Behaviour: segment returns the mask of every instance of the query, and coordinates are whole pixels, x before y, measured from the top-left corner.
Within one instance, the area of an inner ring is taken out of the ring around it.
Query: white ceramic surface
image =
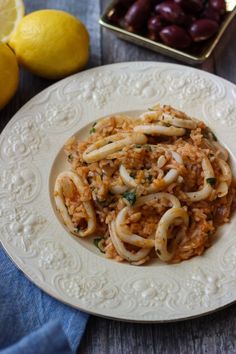
[[[236,86],[220,78],[202,71],[182,66],[163,63],[143,62],[136,62],[110,65],[93,69],[77,74],[59,82],[40,93],[19,110],[3,131],[0,141],[0,238],[5,249],[16,264],[35,284],[54,297],[77,308],[99,315],[125,320],[152,322],[177,320],[201,315],[215,310],[236,300],[236,217],[233,217],[231,223],[221,228],[220,235],[214,244],[204,255],[177,265],[170,265],[154,262],[149,265],[138,267],[105,259],[88,240],[79,240],[68,234],[56,216],[50,192],[56,173],[65,167],[64,160],[57,158],[66,139],[77,132],[82,137],[85,131],[81,129],[100,117],[116,112],[143,110],[158,102],[172,105],[205,121],[231,152],[232,163],[235,167],[236,145]]]

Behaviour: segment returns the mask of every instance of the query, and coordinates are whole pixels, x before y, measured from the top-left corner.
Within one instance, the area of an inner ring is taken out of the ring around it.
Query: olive
[[[195,13],[193,14],[200,12],[203,8],[203,0],[174,0],[174,2],[180,6],[183,10],[189,13]]]
[[[188,28],[190,27],[192,23],[196,20],[196,16],[195,18],[193,15],[187,14],[184,22],[182,25],[183,27]]]
[[[176,24],[180,24],[184,22],[186,17],[185,13],[183,11],[179,5],[172,1],[166,1],[162,3],[157,5],[155,8],[156,13],[160,15],[162,18],[168,22]]]
[[[158,39],[160,30],[164,27],[163,21],[159,15],[157,15],[149,18],[147,27],[148,29],[148,37],[153,40],[157,40]]]
[[[134,0],[118,0],[117,3],[119,3],[123,5],[125,8],[126,6],[126,9],[130,7],[128,6],[130,6],[136,1]]]
[[[160,36],[162,40],[166,45],[177,48],[187,48],[192,43],[191,38],[185,30],[179,26],[175,25],[169,25],[171,26],[164,27],[160,32]]]
[[[208,8],[205,8],[200,17],[203,18],[210,19],[219,23],[220,21],[220,13],[212,8],[210,7],[206,7]]]
[[[209,0],[209,6],[220,13],[222,16],[226,11],[226,2],[223,0]]]
[[[118,2],[109,10],[106,16],[108,20],[114,24],[119,24],[120,21],[123,17],[127,11],[127,9],[125,8],[121,2]]]
[[[154,6],[162,2],[164,2],[164,0],[151,0],[151,5]]]
[[[133,4],[129,9],[125,16],[125,27],[130,31],[136,31],[142,29],[146,23],[149,13],[151,4],[149,0],[138,0],[133,3]]]
[[[218,28],[218,23],[215,21],[208,19],[199,19],[195,21],[194,21],[191,26],[189,30],[189,32],[193,40],[193,41],[197,42],[205,40],[209,38],[215,34],[217,32]]]

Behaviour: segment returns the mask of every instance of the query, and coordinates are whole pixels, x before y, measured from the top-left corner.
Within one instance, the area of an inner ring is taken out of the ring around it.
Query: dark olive
[[[194,14],[200,12],[203,8],[203,0],[174,0],[174,2],[180,6],[183,10],[189,13],[193,13]]]
[[[133,3],[133,4],[129,9],[125,16],[125,27],[130,31],[136,31],[142,29],[146,23],[149,15],[150,7],[151,5],[150,0],[138,0]]]
[[[157,15],[149,18],[147,27],[148,29],[148,37],[153,40],[157,40],[158,39],[160,30],[164,27],[163,21],[159,15]]]
[[[219,23],[220,21],[220,13],[212,8],[210,7],[206,7],[208,8],[205,8],[203,12],[202,12],[200,17],[203,18],[210,19]]]
[[[148,30],[150,31],[159,33],[159,32],[163,27],[163,21],[159,15],[155,15],[157,16],[153,16],[149,18],[148,23]]]
[[[181,25],[185,28],[189,28],[196,19],[197,18],[192,15],[188,14],[187,14],[185,18],[185,20],[183,24]]]
[[[160,32],[160,37],[165,44],[172,47],[181,49],[182,48],[186,48],[190,46],[191,42],[191,38],[185,30],[179,26],[175,25],[169,25],[171,26],[164,27]]]
[[[209,0],[209,6],[220,13],[222,16],[226,11],[226,2],[223,0]]]
[[[190,28],[189,31],[190,34],[193,40],[193,41],[197,42],[205,40],[209,38],[215,34],[217,32],[218,28],[218,23],[215,21],[207,19],[201,19],[194,21]]]
[[[151,0],[151,4],[152,6],[156,6],[158,4],[162,2],[164,2],[164,0]]]
[[[180,24],[184,22],[186,17],[185,13],[183,11],[179,5],[172,1],[166,1],[162,3],[157,5],[155,8],[156,13],[160,15],[162,18],[168,22],[176,24]]]
[[[121,4],[127,9],[136,1],[134,0],[119,0],[116,2]]]
[[[108,20],[114,24],[116,24],[118,25],[121,20],[124,16],[127,11],[127,10],[123,5],[121,2],[118,2],[108,11],[107,15],[106,15]]]

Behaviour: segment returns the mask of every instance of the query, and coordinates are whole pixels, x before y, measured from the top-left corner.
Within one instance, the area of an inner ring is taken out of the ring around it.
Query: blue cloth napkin
[[[63,304],[52,298],[31,283],[14,265],[0,246],[0,354],[68,354],[75,353],[85,329],[88,318],[88,315]]]

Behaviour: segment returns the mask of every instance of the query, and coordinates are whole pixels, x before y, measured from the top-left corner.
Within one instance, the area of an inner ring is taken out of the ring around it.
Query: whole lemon
[[[61,78],[78,71],[84,67],[88,61],[89,51],[89,35],[84,25],[75,17],[63,11],[55,10],[41,10],[28,14],[22,19],[10,38],[9,44],[15,52],[19,63],[32,72],[40,76],[51,79],[56,79]]]
[[[0,42],[0,109],[4,107],[12,97],[15,93],[18,86],[19,80],[19,70],[15,54],[12,51],[7,45]]]

